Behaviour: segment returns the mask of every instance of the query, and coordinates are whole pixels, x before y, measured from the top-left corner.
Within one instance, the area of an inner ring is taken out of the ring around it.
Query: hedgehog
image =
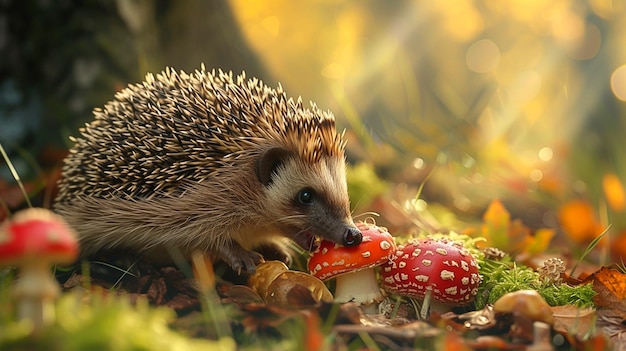
[[[344,133],[337,133],[333,113],[320,110],[312,101],[308,108],[298,99],[288,97],[280,84],[274,89],[255,78],[247,79],[244,72],[234,77],[232,72],[208,71],[203,66],[191,74],[169,68],[155,75],[149,73],[143,82],[129,85],[101,108],[94,108],[94,120],[79,129],[80,136],[70,138],[74,145],[65,159],[53,209],[78,231],[83,258],[112,250],[131,252],[158,261],[174,250],[188,258],[195,250],[224,261],[236,272],[254,272],[257,264],[263,260],[262,252],[277,252],[280,259],[289,261],[289,252],[283,238],[289,238],[304,249],[313,250],[320,238],[346,246],[358,245],[363,239],[352,218],[347,188]]]

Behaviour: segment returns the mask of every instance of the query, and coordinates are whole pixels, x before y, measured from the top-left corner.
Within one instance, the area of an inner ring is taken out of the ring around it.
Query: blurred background
[[[157,72],[168,66],[191,72],[201,64],[256,76],[272,87],[280,82],[289,95],[313,101],[336,114],[339,129],[347,129],[350,191],[355,214],[379,213],[378,222],[398,231],[450,229],[484,234],[487,210],[497,199],[505,210],[495,217],[521,221],[529,238],[546,228],[552,231],[543,248],[579,252],[611,224],[603,245],[604,261],[626,258],[626,203],[623,184],[626,173],[626,3],[608,0],[570,0],[326,1],[199,1],[129,0],[107,1],[33,1],[5,0],[0,3],[0,140],[36,203],[49,206],[62,159],[70,146],[68,137],[91,118],[91,109],[102,105],[127,84],[140,81],[147,72]],[[25,205],[8,167],[0,165],[0,197],[6,211]]]

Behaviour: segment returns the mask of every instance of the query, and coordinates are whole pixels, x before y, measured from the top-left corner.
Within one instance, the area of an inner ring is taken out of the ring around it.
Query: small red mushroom
[[[309,270],[311,274],[322,280],[327,280],[336,276],[335,303],[354,302],[364,307],[366,312],[373,313],[375,309],[375,304],[383,298],[376,276],[374,268],[387,262],[390,256],[395,250],[395,242],[392,236],[385,228],[365,223],[358,223],[357,228],[362,232],[363,240],[358,246],[345,247],[332,242],[323,240],[317,249],[312,253],[308,265]]]
[[[383,288],[388,292],[399,295],[424,299],[420,315],[424,320],[431,304],[430,299],[448,305],[464,305],[472,301],[477,293],[477,289],[481,281],[476,261],[469,251],[456,242],[445,239],[429,239],[413,240],[403,245],[399,245],[389,262],[382,267],[381,274],[383,281]]]
[[[51,322],[54,318],[54,309],[51,303],[59,294],[59,287],[50,270],[51,264],[65,264],[73,262],[76,258],[78,253],[78,247],[75,233],[64,220],[48,210],[40,208],[31,208],[16,213],[12,218],[5,221],[0,228],[0,265],[11,265],[19,267],[19,274],[13,288],[13,295],[17,302],[17,309],[18,319],[31,319],[36,330]]]

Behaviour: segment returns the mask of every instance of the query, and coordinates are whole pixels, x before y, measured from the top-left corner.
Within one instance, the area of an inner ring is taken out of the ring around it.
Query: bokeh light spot
[[[482,39],[472,44],[468,49],[466,55],[466,64],[470,70],[479,73],[487,73],[492,71],[496,67],[499,62],[500,56],[500,51],[497,45],[493,41],[486,39]]]
[[[626,101],[626,64],[619,67],[612,73],[610,81],[611,89],[613,93],[618,99],[622,101]]]
[[[541,148],[538,154],[540,160],[545,161],[550,161],[553,157],[553,150],[549,147],[544,147],[542,148]]]
[[[535,182],[536,182],[540,181],[543,177],[543,173],[542,171],[538,169],[535,169],[530,172],[530,179]]]
[[[423,159],[418,157],[419,158],[415,158],[413,162],[413,167],[420,170],[424,168],[425,164],[424,160]]]

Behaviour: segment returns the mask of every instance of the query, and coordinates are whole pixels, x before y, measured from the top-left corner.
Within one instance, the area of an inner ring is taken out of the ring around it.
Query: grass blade
[[[23,194],[28,207],[33,207],[28,195],[22,182],[17,172],[4,149],[2,145],[2,143],[0,143],[0,152],[2,155],[12,175],[16,181],[21,190]]]

